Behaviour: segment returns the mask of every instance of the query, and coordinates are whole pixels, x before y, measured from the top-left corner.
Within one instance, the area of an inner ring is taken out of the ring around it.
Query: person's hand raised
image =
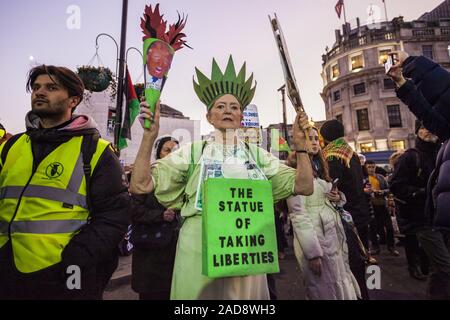
[[[387,75],[395,82],[398,87],[400,87],[404,84],[406,83],[406,79],[404,77],[402,72],[403,72],[402,66],[405,61],[409,56],[406,52],[402,51],[395,51],[389,54],[395,58],[395,63],[391,68]]]
[[[308,116],[304,111],[299,111],[293,124],[293,140],[294,146],[296,150],[306,150],[307,147],[306,142],[306,136],[305,132],[307,132],[311,127]]]
[[[155,112],[154,114],[150,111],[149,106],[146,101],[144,101],[140,103],[140,110],[139,121],[141,125],[144,130],[144,134],[149,134],[153,139],[154,141],[158,135],[159,130],[160,112],[160,101],[158,101],[155,108]],[[149,129],[145,128],[145,119],[146,119],[150,120],[151,124]]]

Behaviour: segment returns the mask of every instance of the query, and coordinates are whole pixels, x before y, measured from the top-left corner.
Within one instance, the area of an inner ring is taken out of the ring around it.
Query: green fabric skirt
[[[269,296],[266,275],[259,275],[213,279],[202,275],[202,215],[194,215],[186,219],[180,231],[177,247],[171,290],[171,300],[193,300],[197,299],[230,300],[268,300]]]

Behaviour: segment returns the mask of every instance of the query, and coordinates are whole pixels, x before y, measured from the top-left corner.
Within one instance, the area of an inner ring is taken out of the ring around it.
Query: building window
[[[431,45],[424,45],[422,46],[423,56],[424,56],[428,58],[429,59],[433,60],[433,46]]]
[[[338,64],[336,64],[332,66],[332,73],[331,71],[332,80],[336,80],[340,75],[340,72]]]
[[[353,86],[354,90],[354,95],[357,95],[365,93],[366,91],[365,83],[364,82],[362,83],[356,84]]]
[[[360,46],[365,45],[367,42],[367,36],[361,36],[360,38],[359,36],[359,41],[358,41]]]
[[[337,92],[336,90],[333,94],[333,98],[335,102],[340,100],[341,98],[341,93],[339,89]]]
[[[398,105],[388,105],[387,108],[389,123],[390,128],[397,128],[402,127],[402,121],[401,117],[400,106]]]
[[[376,139],[375,142],[376,146],[376,150],[379,151],[386,151],[388,150],[388,146],[387,139]]]
[[[384,65],[388,59],[389,57],[389,53],[391,53],[391,49],[384,49],[379,51],[379,63],[380,65]]]
[[[376,150],[375,149],[373,142],[367,142],[365,143],[360,143],[360,148],[362,153],[368,152],[372,152]]]
[[[368,109],[360,109],[362,110],[357,110],[357,115],[358,127],[359,131],[370,130],[370,126],[368,113]]]
[[[359,55],[354,56],[350,58],[351,60],[351,70],[353,71],[358,70],[364,68],[364,61],[363,54],[359,54]]]
[[[405,148],[405,141],[403,140],[392,140],[391,143],[391,149],[396,150],[404,150]]]
[[[387,90],[391,90],[396,88],[394,87],[396,87],[394,82],[389,78],[385,78],[383,81],[384,89]]]
[[[395,34],[392,32],[388,32],[390,33],[386,33],[385,36],[385,40],[391,40],[395,39]]]
[[[341,113],[340,115],[336,115],[336,120],[343,124],[343,117]]]
[[[424,21],[413,21],[413,28],[425,28],[427,27],[427,23]]]

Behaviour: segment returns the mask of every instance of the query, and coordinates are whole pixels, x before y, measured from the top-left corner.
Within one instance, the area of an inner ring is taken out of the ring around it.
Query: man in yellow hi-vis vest
[[[80,78],[67,68],[41,65],[30,70],[27,87],[31,94],[32,109],[26,116],[26,132],[12,137],[0,147],[0,299],[101,299],[105,287],[117,265],[118,258],[117,247],[127,229],[130,200],[123,178],[124,174],[118,159],[107,141],[99,139],[95,123],[90,117],[72,114],[83,97],[84,85]]]

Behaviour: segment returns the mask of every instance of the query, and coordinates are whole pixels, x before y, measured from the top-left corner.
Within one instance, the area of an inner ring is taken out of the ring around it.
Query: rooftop
[[[430,12],[428,12],[422,15],[418,20],[423,20],[428,21],[437,20],[450,17],[450,0],[445,0],[445,1]]]
[[[184,116],[183,113],[167,105],[163,104],[161,104],[161,116],[166,117],[174,118],[189,119],[189,118]]]
[[[430,12],[423,15],[417,20],[409,22],[405,22],[402,16],[397,17],[390,21],[378,22],[372,24],[360,25],[360,19],[356,18],[356,24],[353,26],[349,23],[342,25],[342,30],[335,30],[336,37],[336,41],[330,51],[327,46],[326,52],[322,57],[323,65],[338,55],[356,48],[384,42],[405,40],[408,41],[418,41],[437,40],[444,37],[447,41],[450,34],[450,0],[447,0]]]

